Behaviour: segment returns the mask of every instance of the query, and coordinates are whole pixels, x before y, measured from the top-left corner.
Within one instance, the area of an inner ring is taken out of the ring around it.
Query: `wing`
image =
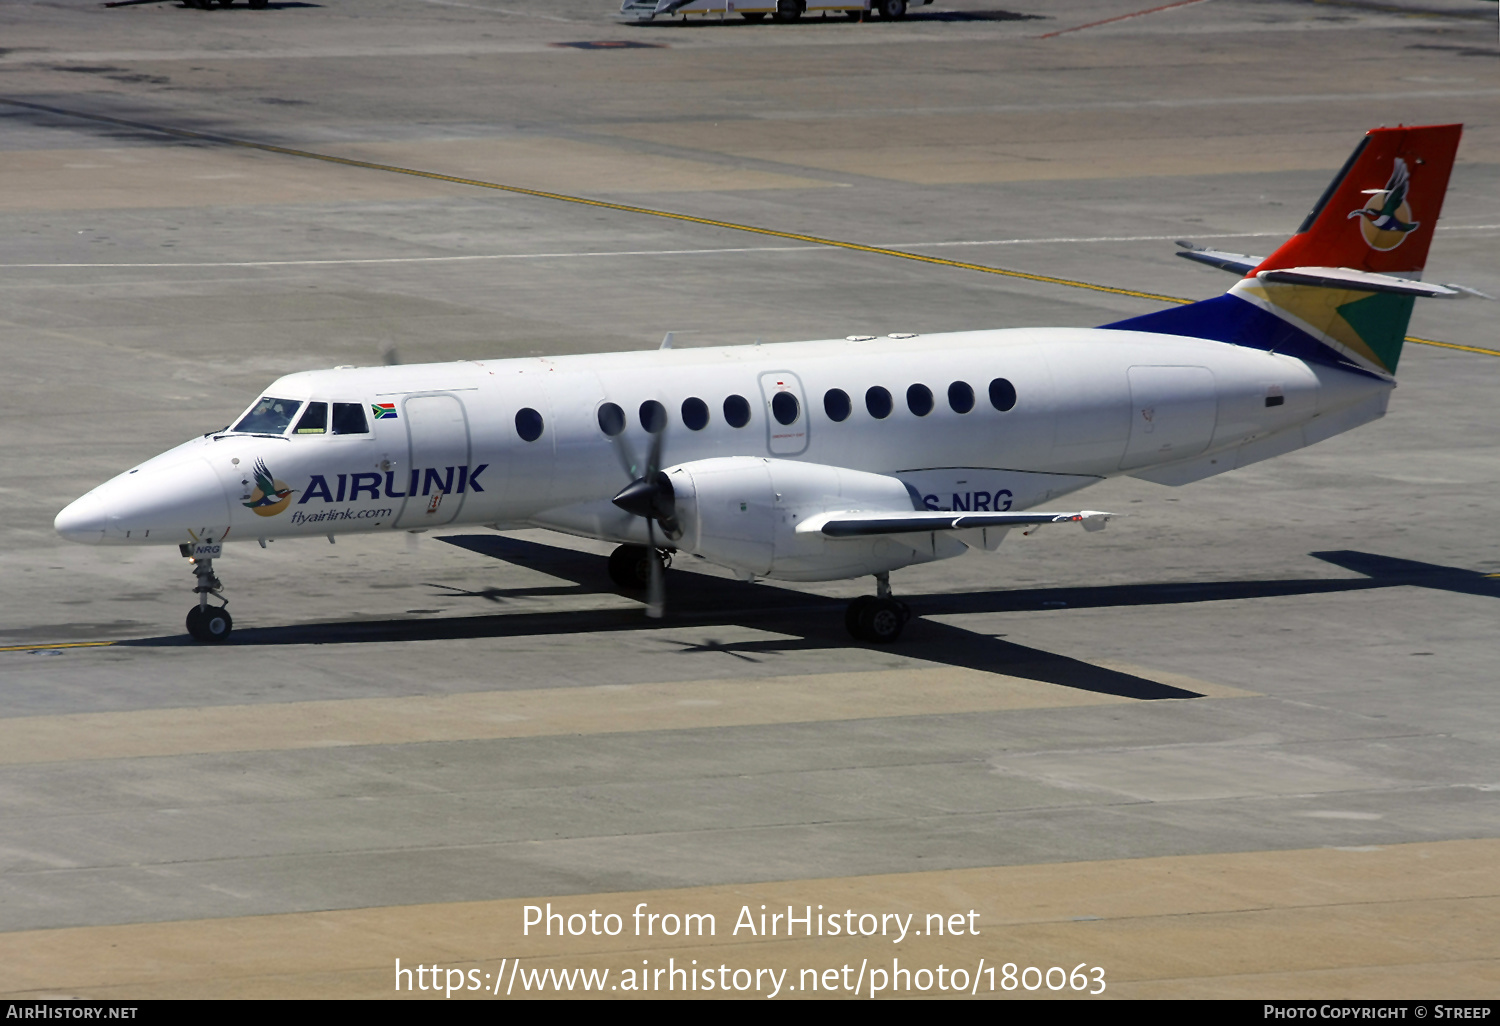
[[[918,510],[914,511],[877,512],[847,511],[823,513],[808,518],[797,526],[796,533],[818,533],[831,538],[854,538],[885,535],[894,536],[942,532],[964,533],[958,539],[970,545],[993,549],[1009,529],[1024,528],[1027,534],[1038,527],[1055,524],[1079,523],[1088,531],[1102,530],[1114,513],[1090,510],[1071,512],[984,512],[974,513]]]

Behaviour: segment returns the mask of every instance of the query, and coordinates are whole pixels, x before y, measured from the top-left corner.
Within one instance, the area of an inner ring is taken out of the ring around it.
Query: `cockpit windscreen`
[[[261,398],[233,427],[232,431],[261,434],[283,434],[301,406],[303,401],[268,397]]]

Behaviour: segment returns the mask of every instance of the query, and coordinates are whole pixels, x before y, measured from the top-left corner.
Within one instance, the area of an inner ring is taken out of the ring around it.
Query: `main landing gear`
[[[194,591],[200,601],[187,613],[186,626],[189,634],[198,641],[216,643],[225,641],[233,628],[233,621],[227,610],[227,601],[222,598],[223,584],[213,572],[212,558],[195,560],[193,572],[197,583]],[[210,595],[218,597],[220,605],[212,608],[209,603]]]
[[[611,579],[621,590],[640,591],[649,588],[651,575],[650,561],[654,551],[647,546],[622,544],[610,556],[608,562],[608,572]],[[654,555],[663,571],[671,566],[672,550],[656,549]]]
[[[909,607],[893,598],[891,592],[888,573],[875,574],[877,585],[877,594],[873,596],[862,596],[853,600],[846,609],[846,628],[855,639],[886,645],[897,640],[911,615]]]

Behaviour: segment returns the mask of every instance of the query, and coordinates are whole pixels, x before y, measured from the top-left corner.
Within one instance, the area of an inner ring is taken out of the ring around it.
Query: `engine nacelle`
[[[887,571],[964,551],[964,545],[953,541],[954,553],[939,545],[921,549],[925,541],[899,541],[888,538],[831,539],[816,533],[796,534],[796,525],[813,514],[837,511],[893,512],[924,508],[919,496],[894,477],[823,465],[756,457],[728,457],[693,461],[666,469],[675,499],[675,519],[683,534],[672,542],[677,548],[742,573],[786,580],[812,581],[842,579]]]

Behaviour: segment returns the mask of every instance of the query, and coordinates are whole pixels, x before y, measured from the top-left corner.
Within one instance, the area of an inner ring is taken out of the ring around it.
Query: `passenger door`
[[[404,483],[408,493],[396,525],[400,529],[417,529],[444,525],[452,521],[461,509],[466,494],[458,492],[460,482],[467,478],[471,451],[469,427],[462,402],[450,393],[408,396],[403,402],[402,415],[406,423],[410,447],[410,470]]]

